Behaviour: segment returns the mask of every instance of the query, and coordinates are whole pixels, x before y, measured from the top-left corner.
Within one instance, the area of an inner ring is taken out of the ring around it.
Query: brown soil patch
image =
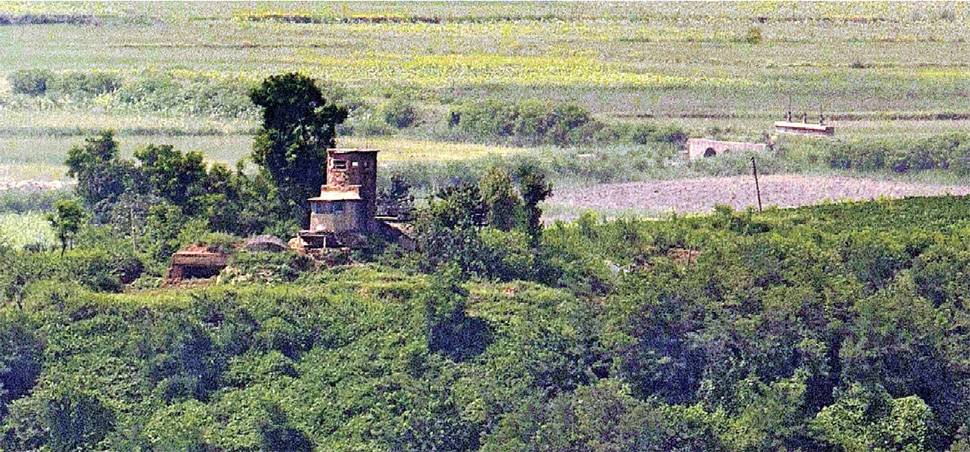
[[[635,210],[649,212],[674,212],[683,213],[711,212],[716,204],[728,205],[737,210],[742,210],[751,207],[758,208],[754,179],[750,176],[736,176],[598,185],[584,188],[559,190],[548,200],[548,204],[580,209],[603,210]],[[875,199],[881,197],[931,196],[948,194],[959,195],[970,195],[970,185],[943,185],[870,180],[837,176],[769,175],[760,177],[762,202],[764,206],[793,207],[815,204],[827,201]]]

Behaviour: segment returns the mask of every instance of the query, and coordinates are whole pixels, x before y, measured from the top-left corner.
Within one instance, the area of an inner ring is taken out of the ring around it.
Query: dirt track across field
[[[646,213],[660,213],[674,211],[680,213],[711,212],[715,204],[726,204],[737,210],[743,210],[750,206],[757,208],[757,201],[754,179],[750,176],[736,176],[662,181],[608,184],[576,189],[557,190],[547,202],[550,206],[564,207],[568,210],[639,211]],[[949,194],[960,195],[970,194],[970,185],[941,185],[872,180],[835,176],[770,175],[760,177],[761,194],[763,206],[792,207],[815,204],[828,200],[859,200],[886,197],[926,196]]]

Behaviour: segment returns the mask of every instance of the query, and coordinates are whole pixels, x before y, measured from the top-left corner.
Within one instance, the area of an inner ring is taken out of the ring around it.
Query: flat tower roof
[[[348,148],[331,148],[326,151],[329,153],[339,154],[356,153],[374,153],[381,152],[377,149],[370,149]]]

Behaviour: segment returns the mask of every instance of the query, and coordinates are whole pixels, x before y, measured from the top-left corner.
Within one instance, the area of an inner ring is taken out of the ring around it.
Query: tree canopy
[[[336,125],[341,123],[347,118],[348,110],[328,103],[312,79],[302,74],[290,73],[269,77],[250,92],[252,102],[263,108],[262,123],[256,135],[253,150],[253,161],[267,172],[277,187],[281,205],[290,207],[290,213],[306,216],[306,198],[313,196],[326,181],[326,150],[335,146]]]

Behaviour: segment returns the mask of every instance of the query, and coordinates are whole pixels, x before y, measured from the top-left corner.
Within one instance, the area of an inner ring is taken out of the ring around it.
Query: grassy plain
[[[474,158],[486,153],[541,152],[533,149],[512,150],[430,142],[431,131],[441,127],[451,107],[464,101],[491,98],[513,101],[536,98],[578,102],[603,121],[669,124],[682,127],[695,136],[714,135],[729,139],[759,139],[786,110],[789,93],[795,114],[805,111],[814,120],[820,107],[845,137],[893,136],[908,137],[968,129],[970,81],[970,6],[958,3],[875,3],[493,4],[393,3],[389,4],[119,3],[47,4],[0,2],[0,16],[58,14],[91,17],[87,23],[0,26],[0,136],[0,161],[13,177],[54,177],[66,149],[97,129],[115,128],[126,152],[145,143],[171,143],[184,150],[203,150],[211,160],[233,162],[248,153],[257,116],[251,111],[230,115],[170,106],[124,104],[105,95],[92,99],[30,99],[11,92],[5,76],[20,69],[41,68],[59,72],[107,71],[129,81],[161,74],[180,80],[203,78],[242,85],[255,83],[267,75],[296,70],[345,87],[373,106],[395,93],[410,93],[421,116],[417,127],[393,132],[394,137],[352,137],[341,143],[380,143],[390,160]],[[22,175],[9,168],[24,166]]]
[[[16,214],[8,213],[0,213],[0,245],[8,246],[18,249],[30,244],[38,244],[50,248],[56,244],[56,238],[50,224],[44,215],[35,213]]]

